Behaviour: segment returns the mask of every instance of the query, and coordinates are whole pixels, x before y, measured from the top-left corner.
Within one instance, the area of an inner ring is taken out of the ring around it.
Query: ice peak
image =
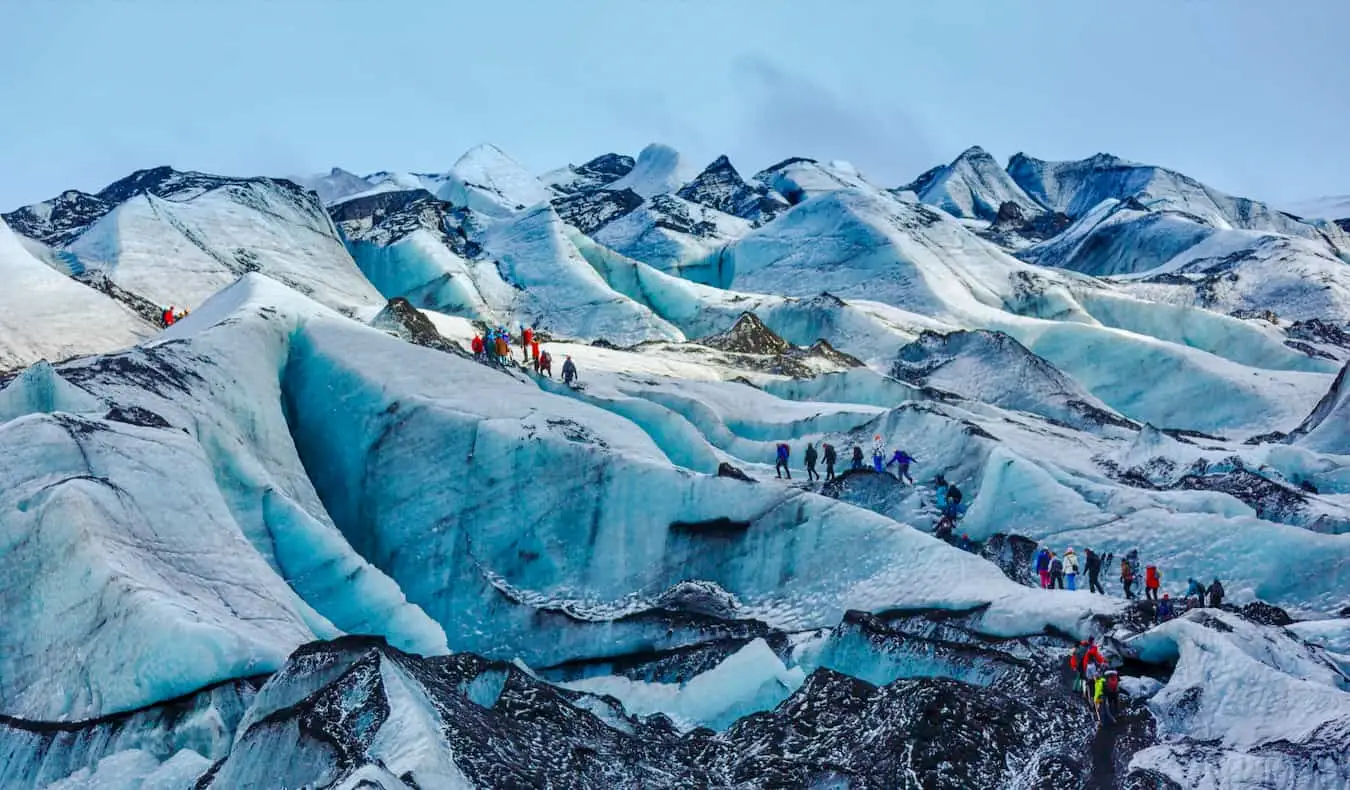
[[[47,359],[43,359],[32,365],[0,391],[0,424],[31,414],[41,414],[57,412],[77,413],[100,412],[104,411],[104,404],[88,392],[62,378]]]
[[[674,193],[687,179],[687,165],[677,150],[667,145],[659,143],[651,143],[641,151],[632,170],[626,175],[610,184],[608,188],[617,189],[629,188],[644,198],[650,198],[660,194]]]

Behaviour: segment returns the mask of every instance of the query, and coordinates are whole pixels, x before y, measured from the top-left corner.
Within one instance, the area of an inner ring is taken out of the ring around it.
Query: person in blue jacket
[[[909,473],[909,465],[917,461],[902,450],[897,449],[892,457],[886,464],[887,470],[893,464],[897,464],[897,479],[907,482],[911,485],[915,484]]]
[[[789,444],[784,443],[777,444],[776,459],[776,476],[781,480],[785,475],[787,479],[791,480],[790,470],[788,463],[790,452]]]

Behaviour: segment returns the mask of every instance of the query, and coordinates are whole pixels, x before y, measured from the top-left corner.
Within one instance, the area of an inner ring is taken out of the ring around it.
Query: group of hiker
[[[180,310],[171,304],[161,308],[159,318],[162,327],[166,329],[189,314],[189,310],[185,308]]]
[[[1099,649],[1093,636],[1079,643],[1068,659],[1069,671],[1073,678],[1073,688],[1076,693],[1081,693],[1092,709],[1099,724],[1103,725],[1112,723],[1118,719],[1120,714],[1120,679],[1118,670],[1111,667]]]
[[[1102,569],[1110,564],[1114,557],[1111,552],[1103,556],[1089,548],[1085,550],[1085,562],[1081,563],[1072,546],[1068,547],[1062,556],[1043,546],[1034,556],[1033,563],[1042,588],[1076,590],[1080,570],[1087,570],[1090,592],[1107,593],[1099,578]],[[1161,593],[1162,575],[1156,565],[1149,564],[1144,568],[1144,598],[1154,603],[1155,617],[1158,622],[1169,620],[1179,614],[1169,593]],[[1220,580],[1216,578],[1207,586],[1191,577],[1184,600],[1189,607],[1203,607],[1207,597],[1211,608],[1221,607],[1225,592]],[[1140,561],[1137,549],[1129,552],[1120,562],[1120,578],[1126,599],[1135,600],[1133,589]]]
[[[817,461],[823,461],[826,468],[826,481],[832,481],[836,479],[835,466],[837,459],[837,454],[833,445],[828,443],[822,443],[819,452],[813,443],[808,443],[804,453],[805,468],[809,481],[821,480],[821,476],[816,470]],[[775,471],[778,479],[792,479],[789,464],[791,449],[789,444],[779,442],[776,447],[776,456]]]
[[[914,485],[914,481],[909,474],[909,465],[917,461],[901,449],[896,449],[890,459],[886,460],[886,450],[882,435],[874,435],[872,470],[877,473],[888,473],[890,466],[896,465],[896,480]],[[814,444],[808,442],[804,454],[805,469],[810,481],[822,479],[816,468],[817,461],[823,461],[826,468],[825,482],[836,480],[835,466],[837,462],[837,452],[832,444],[822,443],[819,452]],[[778,443],[776,447],[776,475],[778,479],[791,479],[790,466],[791,447],[786,443]],[[851,470],[858,471],[865,469],[863,448],[855,443],[851,452]]]
[[[506,326],[490,328],[482,335],[475,334],[471,342],[471,350],[478,361],[505,367],[513,363],[513,336]],[[536,375],[552,377],[552,358],[549,351],[542,349],[533,327],[523,327],[519,336],[522,365],[533,368]],[[578,379],[577,368],[570,355],[565,358],[561,372],[564,383],[571,387]]]

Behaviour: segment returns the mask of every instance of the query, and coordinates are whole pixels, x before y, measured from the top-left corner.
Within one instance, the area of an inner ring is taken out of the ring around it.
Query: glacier
[[[143,170],[93,195],[74,192],[6,214],[0,237],[0,639],[0,786],[20,788],[448,787],[1342,787],[1350,778],[1343,746],[1350,734],[1350,448],[1345,437],[1350,342],[1340,292],[1346,245],[1339,229],[1221,193],[1175,172],[1108,157],[1059,164],[1016,155],[1005,169],[978,146],[903,187],[881,187],[846,162],[791,158],[745,179],[724,155],[702,169],[661,143],[532,176],[503,150],[485,143],[438,170],[273,179]],[[1120,719],[1103,727],[1063,677],[1069,651],[1091,636],[1123,678]],[[1131,552],[1161,572],[1163,590],[1180,602],[1188,579],[1223,580],[1222,606],[1186,607],[1163,623],[1154,603],[1123,597],[1117,560]],[[1038,548],[1112,553],[1100,592],[1040,589],[1030,563]],[[533,327],[556,375],[473,359],[471,338],[495,326]],[[951,539],[938,538],[939,476],[963,489],[966,508]],[[914,484],[866,468],[877,435],[885,452],[908,451]],[[837,449],[834,480],[811,479],[805,452]],[[153,320],[168,301],[193,310],[167,330]],[[790,444],[790,480],[774,469],[777,443]],[[570,386],[555,377],[569,357],[581,374]]]

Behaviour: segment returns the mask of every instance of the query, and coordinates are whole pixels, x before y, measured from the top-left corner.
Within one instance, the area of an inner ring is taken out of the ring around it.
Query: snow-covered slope
[[[1225,312],[1256,312],[1270,310],[1295,321],[1319,317],[1350,321],[1350,266],[1331,252],[1325,244],[1273,232],[1229,229],[1196,221],[1196,216],[1170,208],[1153,209],[1134,198],[1123,200],[1108,198],[1095,206],[1059,236],[1019,252],[1019,257],[1037,264],[1062,268],[1097,276],[1119,276],[1156,282],[1188,291],[1193,303]]]
[[[151,335],[154,329],[137,315],[111,298],[52,269],[31,255],[5,223],[0,220],[0,371],[30,364],[44,358],[57,360],[82,354],[107,352],[128,346]]]
[[[1044,205],[1078,219],[1107,199],[1124,200],[1133,198],[1151,210],[1168,209],[1192,216],[1199,222],[1216,228],[1267,231],[1308,239],[1329,247],[1332,243],[1326,236],[1335,229],[1306,223],[1257,201],[1227,195],[1184,175],[1159,167],[1135,163],[1106,154],[1099,154],[1085,160],[1065,162],[1047,162],[1020,153],[1013,156],[1007,168],[1009,175],[1027,194]]]
[[[591,234],[593,239],[615,251],[663,270],[680,270],[684,264],[696,264],[695,268],[703,268],[704,260],[724,245],[747,234],[752,229],[749,221],[679,197],[663,194],[648,200],[635,210],[605,225]],[[691,272],[691,278],[698,280],[699,276]]]
[[[68,192],[58,198],[4,215],[16,231],[57,248],[58,257],[71,274],[99,273],[124,290],[157,304],[193,307],[246,272],[260,271],[330,306],[352,310],[380,303],[379,295],[363,277],[344,248],[322,206],[309,193],[291,182],[266,179],[238,179],[161,168],[138,172],[93,195]]]
[[[629,172],[608,184],[606,188],[616,190],[630,189],[644,199],[675,192],[693,176],[690,166],[678,151],[664,144],[652,143],[643,149]]]
[[[957,217],[994,221],[999,215],[1000,209],[1006,202],[1015,205],[1024,217],[1029,217],[1045,210],[1017,185],[991,155],[977,145],[963,152],[951,164],[928,171],[913,183],[899,189],[914,191],[923,202],[936,206]]]
[[[509,216],[548,200],[551,196],[544,184],[498,148],[489,144],[482,144],[468,151],[453,165],[437,195],[457,206],[463,206],[491,217]]]

